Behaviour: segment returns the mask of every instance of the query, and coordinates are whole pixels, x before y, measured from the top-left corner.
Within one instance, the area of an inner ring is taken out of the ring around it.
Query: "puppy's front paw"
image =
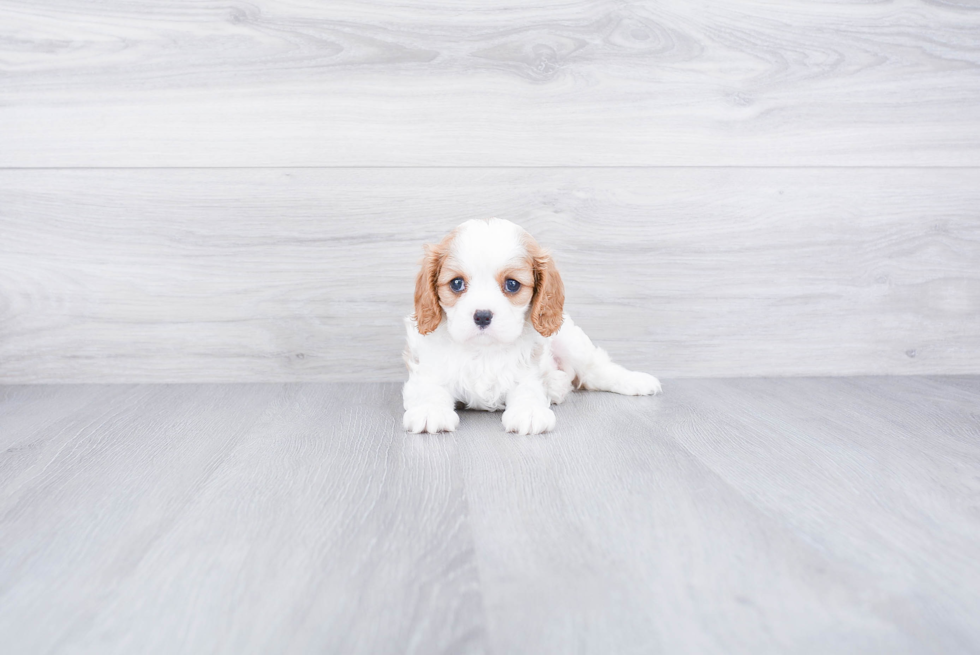
[[[403,429],[415,433],[427,432],[434,433],[446,431],[450,432],[455,431],[459,423],[459,416],[453,409],[427,406],[416,407],[406,410],[403,419]]]
[[[552,430],[557,422],[554,412],[548,407],[507,408],[502,415],[502,424],[506,431],[523,435],[538,434]]]
[[[610,391],[625,395],[649,395],[662,393],[661,385],[658,379],[653,376],[646,373],[635,371],[627,371],[611,386]]]

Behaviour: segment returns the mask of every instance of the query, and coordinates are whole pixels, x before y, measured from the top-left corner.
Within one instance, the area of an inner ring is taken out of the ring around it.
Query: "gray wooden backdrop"
[[[494,215],[521,222],[554,251],[566,281],[569,313],[623,363],[667,377],[704,376],[980,373],[980,1],[917,2],[565,2],[530,0],[453,5],[416,2],[122,2],[0,0],[0,383],[198,381],[385,380],[402,378],[400,317],[408,312],[420,248],[463,220]]]

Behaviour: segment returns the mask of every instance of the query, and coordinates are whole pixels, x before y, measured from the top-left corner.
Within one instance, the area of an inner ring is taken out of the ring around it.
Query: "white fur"
[[[460,422],[454,406],[458,402],[469,408],[493,411],[503,408],[502,421],[505,430],[522,434],[535,434],[553,430],[556,418],[549,405],[561,403],[577,379],[579,388],[633,395],[658,394],[662,387],[656,378],[645,373],[630,371],[612,362],[606,352],[594,345],[584,332],[565,314],[560,331],[549,337],[542,336],[532,326],[527,305],[515,306],[502,292],[496,279],[497,272],[526,256],[522,239],[525,231],[507,220],[491,219],[487,221],[469,221],[459,227],[452,245],[452,256],[466,271],[470,284],[452,307],[443,307],[444,318],[432,333],[421,335],[412,316],[405,319],[407,342],[404,357],[410,376],[403,389],[404,429],[415,433],[454,431]],[[489,310],[494,313],[490,325],[480,330],[472,318],[476,310]]]

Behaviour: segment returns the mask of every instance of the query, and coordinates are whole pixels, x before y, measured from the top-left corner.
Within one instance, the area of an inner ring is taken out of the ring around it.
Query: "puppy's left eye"
[[[505,287],[506,291],[512,293],[516,293],[521,287],[521,283],[516,280],[512,279],[507,279],[505,283]]]

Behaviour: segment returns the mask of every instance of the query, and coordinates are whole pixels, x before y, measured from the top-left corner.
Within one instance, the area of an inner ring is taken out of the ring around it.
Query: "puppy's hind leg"
[[[629,370],[613,362],[604,350],[595,346],[586,334],[566,316],[561,328],[553,337],[552,348],[561,368],[569,372],[577,381],[577,387],[591,390],[606,391],[627,395],[646,395],[661,393],[661,384],[654,376],[641,372]]]

